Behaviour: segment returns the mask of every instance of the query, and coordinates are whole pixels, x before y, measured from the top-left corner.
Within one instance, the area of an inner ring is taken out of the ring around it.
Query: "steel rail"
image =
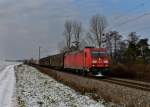
[[[150,84],[143,82],[138,83],[137,81],[133,80],[122,79],[118,78],[120,79],[116,78],[108,78],[104,79],[100,79],[98,80],[103,81],[111,83],[120,85],[132,88],[137,89],[139,89],[145,91],[150,91]]]

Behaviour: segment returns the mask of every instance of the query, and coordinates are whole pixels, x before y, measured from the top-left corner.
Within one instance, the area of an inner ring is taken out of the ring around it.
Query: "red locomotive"
[[[84,49],[85,50],[75,52],[67,53],[64,58],[64,68],[74,69],[76,73],[77,72],[87,75],[85,74],[89,73],[87,74],[98,75],[102,75],[100,74],[104,75],[108,73],[109,71],[109,63],[110,65],[109,57],[107,53],[107,49],[105,48],[90,48],[88,47]]]
[[[86,47],[86,48],[80,51],[71,52],[63,54],[60,54],[49,56],[45,58],[40,59],[40,65],[44,65],[55,68],[60,69],[62,69],[69,70],[71,73],[72,71],[78,73],[85,75],[89,74],[96,75],[107,75],[105,74],[109,73],[109,68],[110,64],[109,57],[107,53],[107,49],[105,48],[96,48]]]

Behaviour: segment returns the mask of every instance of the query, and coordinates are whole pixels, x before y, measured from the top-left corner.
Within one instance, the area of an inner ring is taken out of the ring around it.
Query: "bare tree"
[[[64,26],[65,28],[64,33],[65,37],[67,50],[70,50],[71,46],[72,34],[72,21],[68,20],[67,19]]]
[[[65,41],[60,41],[58,44],[58,49],[60,53],[64,53],[68,51],[68,49],[65,43]]]
[[[91,33],[88,32],[86,35],[86,36],[85,40],[88,46],[94,46],[95,48],[96,45],[95,40],[96,39],[92,37]]]
[[[115,58],[117,54],[117,45],[119,45],[119,41],[120,41],[122,37],[119,33],[114,31],[114,36],[113,34],[114,39],[114,43],[115,49],[114,47],[115,52],[114,50],[115,54]]]
[[[136,44],[138,41],[140,36],[137,35],[136,32],[131,32],[130,34],[129,32],[128,38],[128,42],[133,42],[131,43]]]
[[[112,51],[113,47],[112,43],[113,44],[112,42],[112,38],[113,34],[110,32],[109,32],[105,34],[106,36],[106,46],[109,51],[109,53],[112,57],[112,53],[113,49]]]
[[[107,26],[107,21],[105,17],[104,16],[96,15],[92,17],[90,23],[90,28],[92,29],[90,29],[92,33],[93,33],[96,38],[97,43],[100,48],[102,43],[102,38],[104,31]]]
[[[80,40],[80,36],[82,32],[82,26],[81,22],[74,21],[72,25],[72,33],[74,36],[75,41],[74,42],[76,46],[77,49],[79,49]]]
[[[111,31],[110,34],[112,36],[114,49],[114,56],[116,59],[118,48],[119,48],[119,44],[122,37],[119,33],[120,32],[115,31]]]

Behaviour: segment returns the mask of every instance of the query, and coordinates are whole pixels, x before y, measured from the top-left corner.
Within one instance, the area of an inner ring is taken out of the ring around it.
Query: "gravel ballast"
[[[34,68],[26,65],[22,65],[17,67],[16,74],[17,83],[16,84],[16,92],[18,103],[19,106],[22,107],[104,107],[103,101],[96,101],[91,98],[88,96],[82,95],[69,87],[57,82],[57,81],[50,77],[46,75],[41,73]]]

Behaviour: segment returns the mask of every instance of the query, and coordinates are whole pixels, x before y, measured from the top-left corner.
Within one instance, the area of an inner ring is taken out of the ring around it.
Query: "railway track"
[[[84,77],[86,78],[95,79],[99,81],[102,81],[111,83],[124,86],[136,89],[139,89],[145,91],[150,91],[150,83],[143,82],[134,80],[124,79],[118,78],[108,77],[101,79],[103,78],[99,78],[95,77],[97,78],[93,77]],[[58,70],[56,71],[68,73],[74,75],[83,77],[83,76],[75,74],[70,72],[66,72],[63,70]],[[51,69],[53,68],[45,67]],[[42,65],[41,67],[43,67]]]
[[[139,81],[131,80],[116,78],[109,77],[105,79],[100,80],[103,81],[111,83],[120,85],[129,87],[142,90],[145,91],[150,91],[150,84],[148,83],[143,82]]]

